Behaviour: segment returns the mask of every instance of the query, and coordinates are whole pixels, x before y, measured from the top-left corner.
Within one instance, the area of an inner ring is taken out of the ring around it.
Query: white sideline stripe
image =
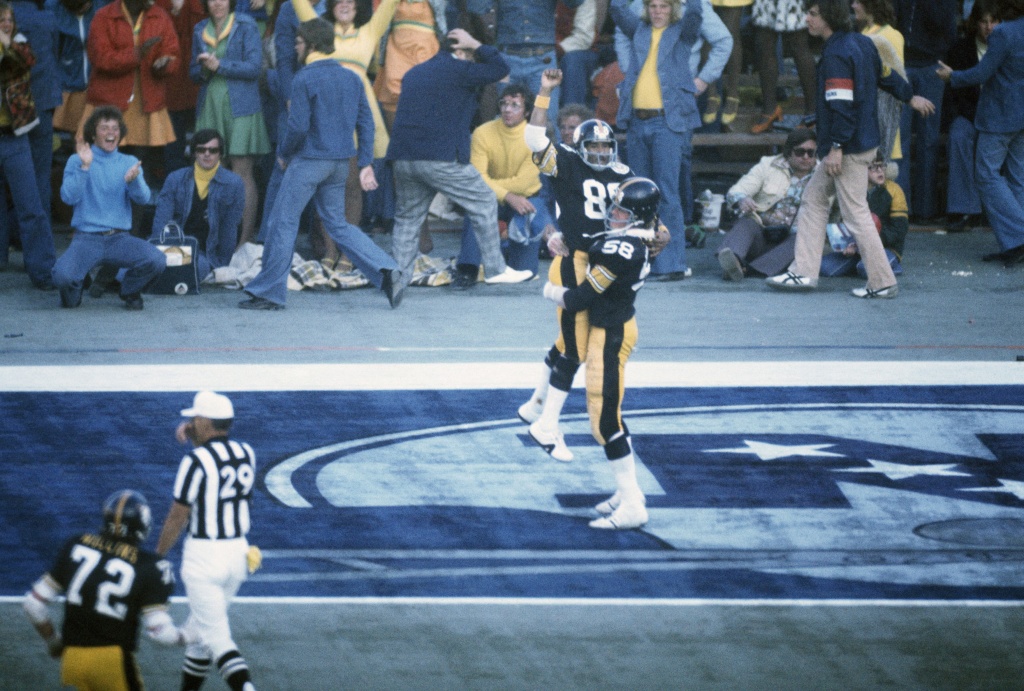
[[[535,363],[484,362],[450,363],[232,365],[228,364],[150,365],[24,366],[0,367],[0,392],[87,392],[194,391],[206,388],[227,392],[254,391],[340,391],[482,389],[533,388],[542,362],[539,357]],[[820,362],[792,361],[758,362],[630,362],[627,371],[628,387],[745,387],[989,385],[1024,385],[1024,363],[1009,361],[836,361]],[[583,368],[576,379],[582,385]]]
[[[921,608],[958,607],[985,608],[1024,608],[1023,600],[957,600],[863,599],[765,599],[641,598],[569,598],[485,597],[343,597],[281,596],[267,597],[243,596],[232,599],[232,606],[249,604],[262,605],[439,605],[530,606],[548,607],[557,606],[588,607],[599,606],[630,607],[715,607],[886,607]],[[0,596],[0,604],[16,604],[23,600],[23,596]],[[178,604],[188,604],[187,596],[172,596],[169,601]]]

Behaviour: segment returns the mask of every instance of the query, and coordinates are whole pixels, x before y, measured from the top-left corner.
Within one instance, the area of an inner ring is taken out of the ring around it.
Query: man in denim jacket
[[[198,238],[200,253],[196,260],[200,281],[214,269],[229,264],[236,245],[245,201],[244,185],[241,178],[221,165],[224,146],[223,137],[214,129],[205,129],[195,133],[191,144],[195,162],[194,167],[182,168],[169,174],[158,196],[151,238],[158,238],[167,223],[173,221],[188,235]]]

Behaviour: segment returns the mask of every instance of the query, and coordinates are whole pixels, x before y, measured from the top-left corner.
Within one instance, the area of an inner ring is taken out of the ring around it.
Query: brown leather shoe
[[[770,114],[762,114],[756,123],[751,127],[750,132],[754,134],[761,134],[769,131],[774,123],[781,120],[783,116],[783,111],[781,105],[777,105],[775,111]]]

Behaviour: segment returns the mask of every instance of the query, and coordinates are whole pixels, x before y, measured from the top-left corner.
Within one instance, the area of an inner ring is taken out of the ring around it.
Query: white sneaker
[[[852,295],[859,298],[874,299],[890,299],[895,298],[898,294],[898,285],[894,285],[875,290],[868,288],[857,288],[852,290]]]
[[[600,503],[594,507],[595,511],[605,516],[612,514],[617,509],[621,503],[621,496],[619,491],[616,491],[613,495],[606,500]]]
[[[556,425],[554,429],[543,427],[538,421],[531,424],[529,428],[529,433],[532,439],[536,442],[550,455],[555,459],[562,462],[569,462],[573,460],[574,456],[565,443],[563,435]]]
[[[593,520],[589,524],[590,528],[609,530],[627,530],[641,527],[648,522],[648,514],[643,501],[620,504],[610,515]]]
[[[787,291],[807,291],[812,290],[817,287],[818,279],[813,279],[791,272],[785,273],[770,277],[765,279],[768,286],[777,289]]]
[[[486,284],[505,284],[520,283],[531,279],[534,275],[532,271],[528,270],[515,270],[510,267],[506,267],[505,271],[492,277],[484,279]]]
[[[518,408],[518,415],[519,419],[528,424],[536,422],[541,416],[543,409],[543,401],[532,398]]]

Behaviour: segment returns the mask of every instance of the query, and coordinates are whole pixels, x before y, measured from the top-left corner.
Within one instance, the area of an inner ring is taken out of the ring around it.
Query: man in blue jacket
[[[868,166],[874,160],[880,141],[877,113],[877,89],[882,88],[925,117],[934,111],[934,105],[926,99],[914,95],[908,82],[892,71],[884,75],[879,54],[869,38],[854,31],[851,22],[849,0],[813,0],[807,11],[808,32],[825,40],[817,70],[816,116],[817,156],[821,161],[804,191],[797,221],[797,236],[794,260],[787,273],[767,278],[770,287],[782,290],[811,290],[817,286],[831,197],[836,197],[843,218],[854,237],[868,276],[867,287],[852,290],[854,296],[862,298],[895,298],[898,292],[896,281],[871,215],[867,200]]]
[[[318,18],[300,24],[295,41],[295,50],[303,66],[296,74],[292,84],[287,131],[282,135],[278,150],[279,162],[284,174],[265,239],[261,271],[245,288],[251,298],[238,304],[242,309],[279,310],[284,308],[287,294],[287,281],[301,214],[310,199],[314,199],[319,216],[331,237],[371,282],[385,293],[392,307],[397,306],[394,260],[359,229],[345,219],[344,194],[350,158],[357,155],[360,182],[363,190],[373,190],[378,186],[372,167],[374,124],[362,83],[354,73],[330,58],[334,44],[334,29],[326,20]]]
[[[198,239],[200,253],[196,259],[199,279],[203,279],[214,269],[228,264],[237,244],[245,199],[244,183],[239,176],[221,165],[221,159],[225,152],[223,138],[216,129],[204,129],[195,133],[190,141],[195,163],[193,167],[181,168],[169,174],[158,196],[154,217],[151,238],[157,238],[168,222],[175,221],[185,234]]]
[[[393,253],[401,273],[398,297],[412,277],[420,230],[436,193],[441,192],[464,209],[472,224],[480,250],[487,283],[519,283],[534,276],[530,270],[517,271],[507,266],[501,254],[497,218],[497,198],[470,162],[470,124],[476,109],[476,89],[501,79],[509,73],[508,65],[494,47],[483,45],[463,29],[453,29],[448,35],[447,50],[443,48],[429,60],[410,69],[403,80],[387,157],[393,163],[397,194],[393,243]]]
[[[976,179],[983,204],[1002,251],[984,257],[986,261],[1000,260],[1008,267],[1024,261],[1024,89],[1024,0],[1005,0],[1000,7],[1002,22],[989,36],[988,49],[976,67],[955,72],[941,62],[937,75],[955,88],[973,85],[982,86],[974,123],[978,133],[975,158]],[[1005,178],[1001,173],[1004,163],[1009,174]]]

